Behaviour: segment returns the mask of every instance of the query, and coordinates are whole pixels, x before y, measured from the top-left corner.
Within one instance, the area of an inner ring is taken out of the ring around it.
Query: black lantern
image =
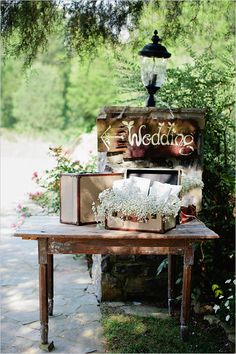
[[[166,77],[166,64],[167,60],[171,55],[164,46],[159,43],[161,40],[158,35],[158,31],[156,29],[152,38],[152,43],[146,44],[140,52],[139,50],[139,55],[141,55],[141,73],[142,81],[147,90],[149,94],[147,101],[147,107],[155,107],[155,103],[154,94],[159,90],[163,83]]]

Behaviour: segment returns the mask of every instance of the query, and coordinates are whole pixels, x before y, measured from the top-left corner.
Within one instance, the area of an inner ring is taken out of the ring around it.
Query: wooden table
[[[80,226],[76,226],[60,224],[58,217],[44,216],[39,216],[35,217],[31,217],[15,232],[15,236],[20,237],[25,240],[38,240],[39,282],[39,293],[41,336],[41,348],[49,351],[53,349],[53,342],[48,343],[48,316],[53,316],[53,254],[115,254],[119,255],[136,254],[150,255],[148,254],[161,255],[168,254],[168,301],[170,314],[173,314],[173,301],[174,279],[172,270],[173,260],[173,255],[182,254],[184,259],[183,270],[182,302],[181,305],[181,336],[184,341],[188,336],[188,327],[190,308],[191,278],[191,271],[194,260],[194,245],[198,242],[219,238],[217,234],[208,228],[201,222],[196,220],[185,224],[179,225],[174,229],[163,234],[136,232],[118,231],[99,229],[94,225]]]

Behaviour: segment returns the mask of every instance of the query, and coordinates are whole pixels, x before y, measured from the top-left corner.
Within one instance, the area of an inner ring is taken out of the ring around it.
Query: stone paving
[[[38,294],[37,242],[33,241],[26,241],[12,236],[14,230],[9,226],[17,220],[15,209],[18,203],[22,203],[25,207],[28,203],[28,193],[38,189],[31,179],[34,170],[40,174],[53,165],[53,161],[48,155],[48,147],[53,144],[38,139],[19,136],[1,137],[1,238],[0,247],[1,297],[1,353],[20,353],[33,354],[42,353],[38,346],[40,335],[39,329]],[[69,353],[104,352],[103,343],[102,327],[100,321],[101,316],[100,311],[88,271],[85,257],[80,257],[74,260],[72,255],[58,255],[54,257],[55,281],[54,316],[49,319],[49,339],[53,340],[55,345],[55,352],[62,353]],[[33,205],[29,205],[31,210]]]
[[[22,353],[31,354],[42,353],[38,346],[40,336],[38,315],[38,275],[37,252],[37,241],[25,241],[12,236],[12,231],[9,227],[10,223],[14,221],[16,215],[9,213],[4,215],[1,225],[2,234],[0,247],[1,253],[2,294],[1,299],[1,353]],[[78,257],[74,260],[72,255],[58,255],[54,256],[55,283],[54,316],[49,319],[49,338],[54,341],[56,353],[75,353],[104,352],[100,310],[95,294],[93,285],[87,269],[87,265],[84,256]]]

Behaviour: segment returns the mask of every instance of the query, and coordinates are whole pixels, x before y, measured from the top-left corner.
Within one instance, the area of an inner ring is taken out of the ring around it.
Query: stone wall
[[[159,265],[166,256],[143,256],[139,255],[133,256],[93,255],[93,267],[92,272],[93,280],[96,286],[96,294],[100,302],[101,301],[126,301],[124,300],[133,301],[155,301],[165,306],[167,299],[167,272],[164,271],[156,277],[157,269]]]

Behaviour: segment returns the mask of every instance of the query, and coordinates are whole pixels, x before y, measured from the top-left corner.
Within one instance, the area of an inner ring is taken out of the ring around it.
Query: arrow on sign
[[[110,136],[108,133],[111,128],[111,125],[109,125],[109,126],[104,132],[101,136],[101,139],[105,146],[106,146],[107,150],[109,150],[111,143],[111,139],[119,138],[123,140],[124,140],[124,136],[122,135],[120,135]]]

